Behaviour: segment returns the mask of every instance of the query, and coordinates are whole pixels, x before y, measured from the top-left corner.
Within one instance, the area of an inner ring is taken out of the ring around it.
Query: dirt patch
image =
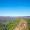
[[[21,19],[21,22],[16,26],[14,30],[28,30],[27,23],[24,19]]]

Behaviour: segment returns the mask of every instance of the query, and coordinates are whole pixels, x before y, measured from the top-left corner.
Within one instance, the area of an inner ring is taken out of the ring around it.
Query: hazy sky
[[[30,0],[0,0],[0,16],[30,16]]]

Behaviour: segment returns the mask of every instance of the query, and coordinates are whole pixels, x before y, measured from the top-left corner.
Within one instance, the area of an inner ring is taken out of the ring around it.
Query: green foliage
[[[21,19],[17,18],[16,19],[15,18],[13,22],[11,22],[11,26],[10,30],[12,30],[16,27],[20,20]]]
[[[29,30],[30,30],[30,18],[25,18],[26,22],[27,20]]]
[[[14,29],[16,27],[20,20],[21,19],[17,18],[10,24],[12,25],[12,29]]]
[[[0,29],[1,30],[2,30],[1,26]]]
[[[8,23],[4,24],[4,28],[7,28],[5,29],[9,30],[11,26],[11,22],[6,22]]]
[[[0,28],[0,30],[5,30],[3,29],[8,30],[13,30],[17,25],[20,21],[20,18],[15,18],[13,22],[7,21],[7,23],[4,23],[3,27]]]

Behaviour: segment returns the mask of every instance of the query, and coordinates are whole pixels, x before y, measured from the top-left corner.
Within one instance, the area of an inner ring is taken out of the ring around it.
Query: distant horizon
[[[1,17],[24,17],[22,16],[0,16]]]

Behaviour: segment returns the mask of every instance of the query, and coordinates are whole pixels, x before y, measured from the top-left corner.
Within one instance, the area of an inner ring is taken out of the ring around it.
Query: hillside
[[[20,23],[19,21],[19,23],[15,28],[14,30],[28,30],[27,22],[23,19],[22,18]]]
[[[19,17],[15,17],[5,16],[7,17],[1,16],[0,19],[0,30],[21,30],[19,29],[26,30],[24,29],[28,30],[29,29],[30,30],[30,16],[29,16],[25,18],[25,15],[24,17],[20,16],[22,17],[17,16]],[[26,28],[25,29],[25,27],[26,27]]]

